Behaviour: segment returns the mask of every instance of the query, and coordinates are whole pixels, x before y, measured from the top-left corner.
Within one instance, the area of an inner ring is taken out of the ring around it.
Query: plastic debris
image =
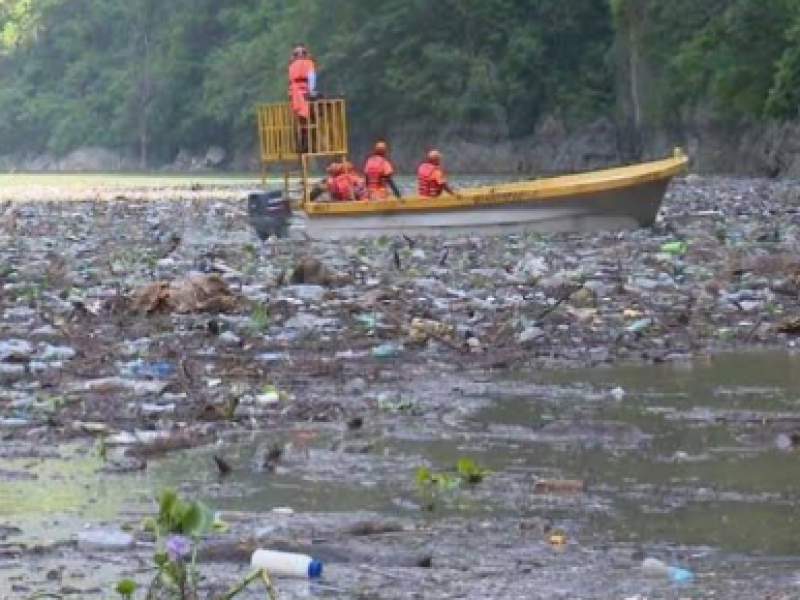
[[[681,255],[685,254],[688,248],[688,245],[686,241],[672,241],[662,244],[660,250],[661,252],[673,255]]]
[[[682,568],[670,566],[660,560],[652,558],[646,558],[642,564],[642,569],[645,574],[650,577],[658,577],[667,578],[676,583],[687,583],[692,581],[694,576],[692,572]]]
[[[379,359],[385,359],[398,357],[400,353],[400,349],[397,345],[393,344],[383,344],[372,349],[372,356]]]
[[[130,368],[131,375],[147,378],[160,379],[169,377],[175,373],[175,368],[169,363],[161,361],[159,362],[147,363],[139,361],[133,364]]]
[[[428,319],[414,318],[410,325],[408,337],[409,341],[413,343],[421,343],[427,341],[430,336],[446,336],[452,334],[453,328],[443,323]]]
[[[10,340],[0,341],[0,361],[20,361],[29,359],[34,351],[32,344],[25,340],[12,339]]]
[[[91,530],[79,533],[77,538],[78,548],[85,551],[104,552],[110,552],[132,548],[135,544],[135,538],[130,534],[120,531]]]
[[[271,575],[277,576],[312,579],[317,579],[322,576],[323,568],[322,562],[306,555],[266,550],[256,550],[252,556],[251,564],[254,568],[263,569]]]
[[[646,330],[653,324],[653,320],[649,318],[643,318],[635,321],[626,327],[626,331],[632,333],[638,333],[642,332]]]

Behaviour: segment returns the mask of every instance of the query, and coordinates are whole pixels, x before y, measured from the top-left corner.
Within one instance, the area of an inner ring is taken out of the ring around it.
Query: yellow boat
[[[312,200],[312,169],[321,161],[344,160],[348,154],[345,102],[341,100],[319,100],[311,103],[312,113],[307,125],[300,129],[287,103],[261,105],[258,110],[260,152],[265,182],[273,168],[277,168],[284,181],[282,198],[290,200],[304,223],[306,234],[313,239],[331,239],[395,234],[430,235],[473,233],[544,232],[578,232],[608,229],[627,229],[651,225],[655,220],[670,181],[687,170],[688,158],[679,150],[665,159],[578,174],[458,190],[459,196],[443,196],[431,199],[413,195],[377,201],[331,202]],[[301,144],[306,151],[298,151]]]

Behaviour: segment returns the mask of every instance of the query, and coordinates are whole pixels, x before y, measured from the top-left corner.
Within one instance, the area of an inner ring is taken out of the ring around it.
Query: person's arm
[[[310,193],[310,200],[315,203],[323,194],[325,191],[324,187],[320,184],[316,184],[312,189]]]
[[[442,191],[454,196],[458,196],[458,193],[451,187],[446,179],[442,170],[439,168],[435,171],[434,177],[436,184],[440,187]]]
[[[311,96],[316,95],[317,91],[316,87],[317,81],[317,74],[315,68],[312,68],[308,74],[308,80],[309,92]]]
[[[323,179],[318,182],[314,184],[310,193],[310,199],[312,202],[317,201],[328,191],[328,184],[327,179]]]
[[[385,178],[386,182],[396,198],[400,199],[402,197],[400,192],[392,176],[390,175]]]

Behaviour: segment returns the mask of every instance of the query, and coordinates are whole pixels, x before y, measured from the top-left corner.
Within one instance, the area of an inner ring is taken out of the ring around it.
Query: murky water
[[[783,354],[747,354],[721,357],[689,367],[633,367],[602,371],[549,373],[538,379],[558,385],[570,384],[577,379],[593,389],[624,389],[624,398],[599,401],[583,412],[579,407],[582,401],[576,397],[576,409],[593,420],[615,420],[633,424],[654,437],[643,450],[621,452],[579,451],[550,458],[562,469],[606,489],[615,497],[614,526],[621,538],[710,546],[731,552],[779,554],[795,554],[800,527],[796,508],[800,495],[797,451],[780,449],[787,434],[800,430],[800,358]],[[518,400],[498,405],[484,418],[517,422],[542,418],[535,410],[524,410]]]
[[[800,357],[750,354],[722,357],[688,366],[628,367],[604,370],[539,372],[504,384],[489,394],[491,402],[487,409],[442,419],[385,417],[354,434],[330,425],[313,429],[299,446],[292,431],[257,434],[211,449],[202,449],[151,462],[146,472],[132,475],[101,474],[101,461],[90,448],[64,448],[57,459],[14,458],[3,461],[4,482],[0,486],[0,524],[22,526],[27,541],[73,534],[84,525],[120,518],[132,524],[152,508],[149,499],[156,490],[169,485],[198,492],[219,509],[267,511],[285,505],[300,511],[336,511],[371,510],[392,514],[412,514],[416,500],[414,470],[422,464],[442,472],[451,471],[458,457],[469,456],[493,472],[487,482],[443,508],[448,511],[462,509],[497,514],[571,510],[613,541],[712,547],[730,553],[794,554],[800,529],[795,507],[800,500],[797,469],[800,451],[780,448],[780,437],[800,429]],[[585,480],[588,491],[579,498],[549,505],[534,497],[531,486],[539,476]],[[277,441],[291,444],[275,474],[254,467],[260,449]],[[236,469],[231,477],[220,481],[211,461],[213,453],[223,453]]]

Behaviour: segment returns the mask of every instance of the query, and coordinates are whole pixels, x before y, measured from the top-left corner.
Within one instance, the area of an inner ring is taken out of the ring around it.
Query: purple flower
[[[172,535],[167,538],[165,546],[166,547],[166,551],[172,561],[177,562],[189,556],[191,552],[191,541],[188,537],[180,535]]]

